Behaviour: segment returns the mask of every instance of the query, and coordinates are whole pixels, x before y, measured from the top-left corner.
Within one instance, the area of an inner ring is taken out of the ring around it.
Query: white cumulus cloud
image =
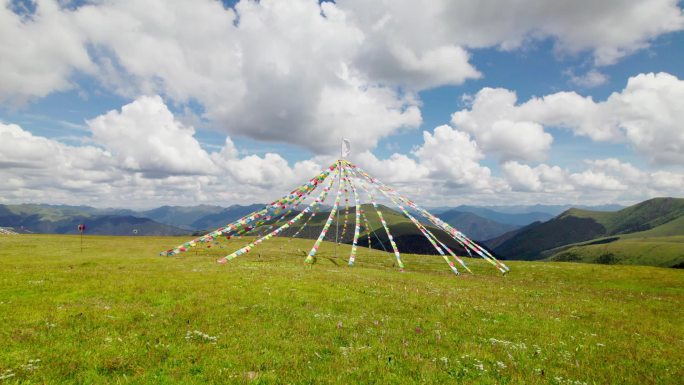
[[[681,126],[684,116],[680,101],[684,99],[684,81],[668,73],[648,73],[631,77],[622,91],[613,93],[604,101],[595,102],[591,97],[584,97],[574,92],[560,92],[540,97],[535,97],[521,104],[517,104],[517,98],[513,90],[484,88],[473,97],[471,107],[452,114],[452,122],[455,127],[472,133],[485,150],[496,152],[504,159],[539,160],[549,151],[552,140],[552,136],[544,131],[545,127],[563,128],[596,141],[622,141],[631,144],[635,150],[656,164],[684,164],[684,131]]]
[[[159,96],[143,96],[122,107],[120,111],[110,111],[87,122],[92,132],[94,140],[112,152],[122,168],[149,174],[158,174],[164,176],[170,174],[212,174],[215,170],[214,165],[207,154],[194,137],[195,129],[183,125],[176,119]]]
[[[561,55],[589,51],[593,53],[595,63],[599,65],[611,64],[634,51],[648,47],[650,40],[664,33],[681,30],[684,26],[684,16],[676,0],[653,0],[649,1],[633,0],[559,2],[539,0],[526,0],[502,2],[497,0],[452,1],[448,0],[386,0],[369,2],[362,0],[343,0],[337,2],[341,9],[352,9],[354,15],[365,28],[383,36],[386,46],[402,45],[415,52],[453,45],[472,48],[497,47],[507,50],[517,49],[531,43],[549,38],[554,39],[556,51]],[[382,65],[382,61],[378,59],[377,64]]]
[[[70,78],[75,71],[91,72],[94,68],[85,45],[85,39],[72,24],[69,11],[63,11],[54,1],[39,1],[36,13],[26,18],[14,12],[10,1],[3,1],[0,5],[0,74],[0,102],[8,100],[14,103],[21,103],[31,99],[45,96],[55,91],[65,90],[75,87]]]
[[[608,76],[601,72],[596,69],[591,69],[586,73],[582,75],[576,75],[571,72],[569,74],[570,78],[570,82],[578,86],[585,88],[590,88],[599,86],[605,84],[608,80]]]
[[[526,195],[517,195],[525,199],[530,200],[553,201],[554,197],[561,197],[566,201],[572,199],[578,202],[596,203],[605,202],[626,202],[631,203],[658,196],[679,196],[684,185],[684,173],[669,171],[656,171],[642,170],[631,164],[614,158],[587,160],[583,169],[573,171],[569,169],[543,164],[533,166],[513,161],[507,162],[502,165],[503,176],[513,190],[512,197],[521,192]]]
[[[312,0],[274,1],[240,1],[232,9],[217,1],[147,1],[143,8],[135,0],[101,1],[68,7],[54,0],[38,0],[35,13],[17,12],[12,2],[6,0],[0,10],[0,78],[0,99],[24,101],[78,86],[75,75],[85,74],[99,80],[104,87],[130,98],[143,94],[159,94],[175,103],[198,103],[205,118],[231,135],[240,135],[262,140],[297,144],[320,154],[332,150],[341,136],[349,136],[357,148],[372,149],[378,141],[404,127],[415,128],[421,124],[420,103],[414,92],[427,88],[459,84],[482,75],[470,62],[470,50],[477,48],[523,49],[529,44],[551,37],[558,53],[592,52],[597,65],[609,64],[630,53],[648,46],[654,37],[684,28],[684,18],[676,0],[619,0],[608,2],[583,1],[564,3],[530,0],[502,3],[498,1],[372,1],[344,0],[333,3]],[[519,158],[517,153],[503,152],[505,159],[539,159],[550,141],[538,128],[523,124],[534,143],[525,149],[530,156]],[[578,81],[595,84],[603,80],[598,72],[591,72]]]
[[[383,137],[402,127],[416,127],[422,122],[417,102],[411,95],[402,95],[394,88],[376,84],[353,66],[352,59],[364,41],[364,33],[346,20],[346,15],[333,4],[310,1],[285,2],[267,0],[259,2],[240,1],[234,9],[222,7],[219,2],[176,2],[154,1],[141,8],[133,0],[83,6],[76,14],[76,20],[103,57],[99,62],[104,83],[115,86],[123,79],[128,80],[119,91],[124,93],[155,92],[163,94],[178,102],[199,101],[204,108],[206,117],[229,133],[251,137],[260,140],[294,143],[319,153],[333,149],[343,134],[351,138],[356,147],[371,148]]]
[[[553,141],[553,137],[544,131],[542,125],[537,122],[518,117],[516,104],[517,98],[514,92],[503,89],[485,88],[478,92],[472,103],[471,107],[457,112],[452,115],[452,124],[457,128],[473,134],[476,139],[485,151],[498,154],[504,160],[543,160]]]

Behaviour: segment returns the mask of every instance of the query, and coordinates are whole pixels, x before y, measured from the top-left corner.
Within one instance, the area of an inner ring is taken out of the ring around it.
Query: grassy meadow
[[[213,261],[245,244],[246,239],[235,239],[172,257],[158,257],[159,252],[183,242],[187,238],[86,236],[81,252],[78,235],[0,235],[0,384],[205,384],[209,383],[296,384],[408,384],[412,383],[549,384],[678,384],[684,375],[684,270],[651,267],[542,262],[510,262],[511,272],[503,277],[482,260],[469,260],[475,275],[454,276],[439,256],[402,255],[407,272],[397,272],[391,254],[360,248],[356,267],[346,267],[349,246],[340,246],[335,259],[331,243],[323,244],[313,269],[302,262],[313,241],[274,239],[223,266]]]

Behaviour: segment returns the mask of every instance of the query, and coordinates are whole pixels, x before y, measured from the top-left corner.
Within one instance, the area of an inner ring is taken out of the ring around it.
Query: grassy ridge
[[[684,235],[684,214],[678,218],[666,223],[649,230],[628,234],[622,235],[621,238],[641,238],[658,237],[671,236]]]
[[[664,267],[684,267],[684,215],[649,230],[596,239],[589,242],[569,245],[546,252],[550,260],[557,261],[568,261],[592,263],[615,264],[650,265]]]
[[[246,239],[236,239],[169,259],[155,254],[186,239],[143,237],[87,237],[82,254],[76,236],[18,236],[0,237],[0,379],[0,383],[153,383],[157,384],[256,383],[395,383],[608,384],[676,384],[684,374],[684,324],[684,271],[644,267],[521,262],[511,262],[512,272],[504,278],[479,259],[471,263],[476,275],[454,276],[439,257],[404,255],[407,273],[396,272],[391,254],[360,249],[356,268],[344,267],[348,246],[339,246],[339,258],[334,258],[332,244],[323,244],[317,265],[310,269],[303,265],[303,251],[308,251],[312,241],[275,239],[222,267],[213,261],[245,243]]]
[[[684,236],[651,237],[645,238],[627,237],[619,238],[613,241],[609,238],[607,243],[598,243],[569,247],[548,258],[553,261],[566,261],[611,264],[652,265],[664,267],[684,267]]]
[[[684,236],[684,198],[656,198],[613,212],[606,212],[572,209],[547,222],[530,226],[500,242],[491,242],[496,253],[506,258],[536,260],[551,256],[553,260],[610,263],[643,264],[658,266],[676,266],[684,261],[684,244],[672,239],[663,238],[671,236]],[[603,242],[607,238],[611,239],[611,243]]]
[[[684,216],[684,199],[678,198],[654,198],[615,212],[608,212],[592,211],[577,209],[571,209],[565,212],[561,217],[570,217],[589,218],[604,226],[606,235],[630,233],[652,229],[676,219]]]

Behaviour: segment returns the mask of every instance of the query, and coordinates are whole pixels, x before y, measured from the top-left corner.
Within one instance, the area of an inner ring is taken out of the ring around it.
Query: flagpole
[[[336,210],[336,226],[335,239],[334,258],[337,258],[337,251],[339,240],[338,236],[339,228],[339,205]],[[342,139],[340,150],[340,157],[338,160],[338,186],[341,186],[341,174],[342,176],[341,162],[343,155],[344,139]]]

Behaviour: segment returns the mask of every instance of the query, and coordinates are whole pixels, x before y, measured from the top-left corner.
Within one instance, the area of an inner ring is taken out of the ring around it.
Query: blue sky
[[[353,147],[351,159],[429,205],[561,203],[578,204],[631,203],[656,196],[680,195],[684,185],[684,104],[684,19],[681,2],[666,0],[641,1],[621,0],[606,5],[580,0],[570,5],[525,1],[494,7],[486,2],[397,1],[277,2],[150,1],[144,11],[132,1],[58,3],[46,0],[38,2],[5,2],[0,15],[0,54],[9,58],[0,68],[0,178],[9,182],[0,190],[0,203],[83,203],[98,206],[149,207],[162,204],[241,203],[265,201],[306,179],[334,159],[339,138],[350,137]]]

